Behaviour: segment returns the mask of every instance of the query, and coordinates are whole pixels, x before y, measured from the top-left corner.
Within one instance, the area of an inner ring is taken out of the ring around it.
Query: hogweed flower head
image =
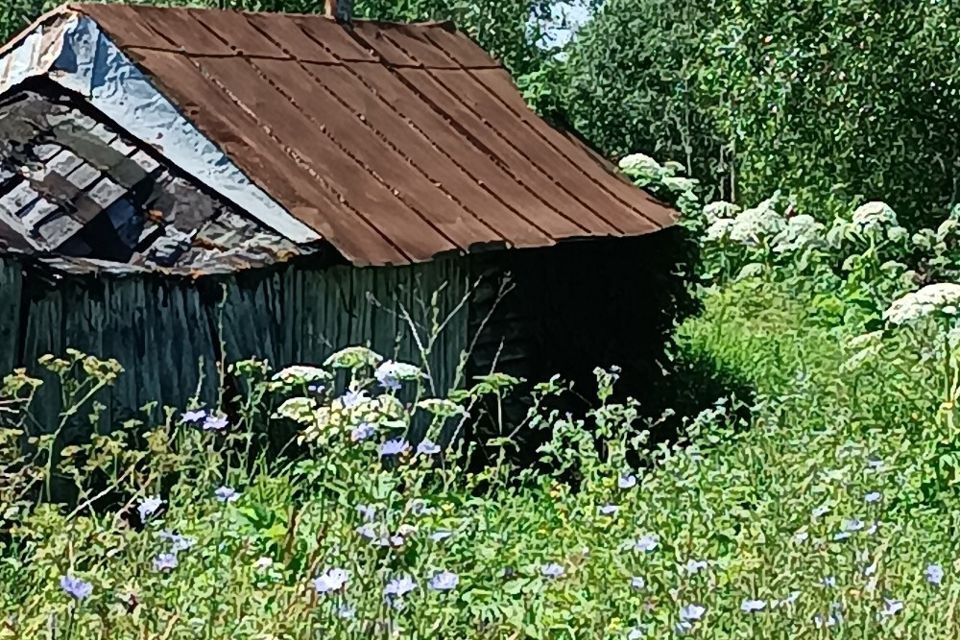
[[[925,286],[917,291],[909,293],[894,301],[883,315],[884,319],[892,325],[908,325],[924,318],[938,314],[945,316],[954,315],[948,312],[960,305],[960,284],[948,283],[939,283]]]

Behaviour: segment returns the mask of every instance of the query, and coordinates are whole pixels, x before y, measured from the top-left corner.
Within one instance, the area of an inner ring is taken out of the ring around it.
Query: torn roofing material
[[[470,40],[446,24],[398,25],[364,22],[343,26],[325,17],[115,5],[83,4],[63,6],[34,30],[40,43],[48,43],[51,24],[71,20],[73,39],[60,47],[48,76],[68,74],[80,94],[99,97],[97,108],[168,157],[180,152],[174,163],[284,236],[299,243],[322,237],[357,266],[419,262],[447,252],[466,252],[482,246],[540,247],[570,238],[641,235],[673,224],[673,211],[629,183],[575,138],[554,130],[528,109],[505,70]],[[164,111],[169,127],[185,136],[187,152],[144,125],[142,114],[168,101],[176,106],[180,121]],[[111,74],[95,73],[77,62],[86,58],[113,63]],[[199,132],[215,149],[205,149],[191,133]],[[270,209],[271,202],[281,206],[287,218]],[[39,44],[36,58],[51,57]]]

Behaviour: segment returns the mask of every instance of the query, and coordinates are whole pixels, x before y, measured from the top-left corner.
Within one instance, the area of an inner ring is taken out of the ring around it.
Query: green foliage
[[[958,54],[960,6],[953,2],[891,3],[884,0],[833,0],[826,2],[739,1],[723,3],[672,3],[659,0],[610,0],[570,49],[569,111],[578,128],[606,152],[620,155],[639,150],[682,162],[721,197],[741,202],[756,202],[777,187],[796,199],[801,212],[830,215],[857,197],[888,199],[910,228],[930,222],[932,212],[957,200],[958,140]]]

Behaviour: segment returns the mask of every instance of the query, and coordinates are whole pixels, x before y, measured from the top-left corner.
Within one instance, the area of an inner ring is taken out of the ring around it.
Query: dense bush
[[[756,202],[777,186],[797,198],[803,212],[830,215],[856,197],[887,199],[909,226],[931,222],[939,208],[956,200],[960,134],[957,82],[960,5],[952,2],[892,3],[882,0],[835,0],[820,3],[769,1],[674,3],[657,0],[610,0],[580,35],[569,53],[569,107],[572,121],[605,152],[621,154],[641,150],[685,163],[695,176],[739,202]]]

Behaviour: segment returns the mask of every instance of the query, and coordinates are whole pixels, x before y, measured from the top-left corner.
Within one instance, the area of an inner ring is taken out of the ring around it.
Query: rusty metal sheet
[[[473,216],[488,225],[507,246],[541,246],[552,243],[552,238],[526,219],[519,213],[510,209],[496,194],[484,188],[480,181],[439,146],[434,139],[438,123],[443,130],[449,129],[442,121],[432,123],[425,129],[383,97],[384,83],[379,81],[374,87],[368,83],[350,67],[308,67],[306,70],[358,114],[362,115],[364,124],[384,138],[388,135],[393,145],[401,149],[411,164],[422,174],[435,180],[437,187],[454,199]],[[463,147],[463,139],[448,135],[447,139],[457,147]],[[413,111],[423,111],[423,104],[417,104]]]
[[[253,13],[245,15],[251,25],[263,34],[284,51],[287,56],[306,62],[325,63],[339,63],[339,59],[306,33],[293,18],[282,14],[259,14]]]
[[[227,11],[217,12],[217,20],[204,20],[203,15],[208,12],[201,10],[189,11],[198,24],[202,25],[209,31],[216,35],[222,44],[230,48],[235,54],[244,56],[290,58],[270,38],[266,38],[242,13]]]
[[[422,28],[358,22],[353,30],[388,63],[399,65],[418,65],[449,69],[458,69],[460,65],[436,47],[417,39],[414,34],[418,33]]]
[[[424,40],[431,42],[440,49],[448,56],[465,68],[498,67],[499,63],[480,47],[465,35],[457,31],[447,24],[440,24],[429,28],[420,29],[418,32]]]
[[[464,130],[468,139],[502,163],[522,182],[529,185],[562,216],[570,223],[571,227],[562,237],[601,235],[615,235],[619,231],[607,222],[599,213],[586,205],[575,196],[570,185],[560,185],[557,177],[534,158],[543,154],[543,149],[529,148],[530,136],[515,123],[492,123],[467,105],[426,70],[410,68],[399,70],[399,74],[429,102],[436,105]]]
[[[333,21],[321,16],[291,16],[291,18],[304,33],[321,47],[341,61],[362,61],[375,62],[379,60],[374,51],[361,45],[352,37],[348,31]]]
[[[584,170],[577,166],[560,150],[543,137],[539,127],[524,120],[520,115],[513,112],[469,73],[430,72],[433,78],[461,100],[469,109],[488,118],[494,133],[505,136],[533,162],[545,172],[556,178],[570,195],[576,198],[619,233],[642,233],[656,229],[654,224],[612,195],[605,184],[596,184]],[[499,73],[496,71],[474,71],[478,74]],[[540,119],[530,112],[531,119],[541,123]],[[543,122],[543,128],[551,128]],[[589,194],[588,199],[580,194]]]

